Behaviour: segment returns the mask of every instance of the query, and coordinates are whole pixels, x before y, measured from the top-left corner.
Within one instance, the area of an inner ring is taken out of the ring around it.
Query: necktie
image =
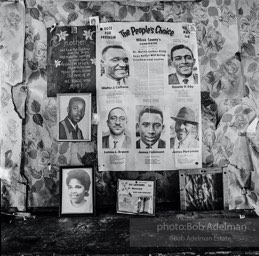
[[[178,150],[181,146],[182,144],[181,140],[178,144]]]
[[[75,129],[72,130],[72,135],[73,139],[79,139],[78,136],[78,127],[76,124]]]
[[[114,141],[114,148],[116,148],[118,141]]]
[[[188,79],[186,78],[184,79],[183,80],[184,84],[187,84],[188,83]]]

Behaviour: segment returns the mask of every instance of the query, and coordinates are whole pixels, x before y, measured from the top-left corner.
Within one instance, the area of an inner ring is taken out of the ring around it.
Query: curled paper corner
[[[22,82],[16,85],[11,88],[12,98],[13,103],[14,105],[14,109],[21,119],[25,119],[25,111],[26,113],[25,107],[28,94],[28,91],[27,84]]]
[[[258,117],[255,117],[254,119],[247,128],[246,134],[249,135],[251,135],[252,136],[256,134],[256,131],[257,125],[259,121]]]
[[[194,32],[195,33],[196,32],[196,28],[195,24],[189,24],[187,28],[189,32]]]
[[[92,116],[92,124],[97,125],[98,125],[100,121],[100,117],[97,113],[93,113]]]
[[[252,207],[253,211],[257,214],[258,217],[259,215],[259,200],[257,199],[256,203],[255,200],[250,197],[252,196],[247,196],[248,201]]]

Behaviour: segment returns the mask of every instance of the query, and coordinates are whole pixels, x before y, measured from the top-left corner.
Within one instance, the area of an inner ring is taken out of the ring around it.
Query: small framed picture
[[[117,200],[117,213],[131,214],[138,215],[146,215],[155,216],[155,181],[151,180],[124,180],[118,179]]]
[[[59,215],[60,217],[74,215],[95,215],[95,197],[94,193],[95,189],[94,188],[95,184],[93,167],[83,166],[67,166],[65,167],[60,167],[60,208]]]
[[[58,110],[58,141],[91,141],[91,93],[65,93],[63,94],[57,94]]]
[[[228,209],[228,184],[227,173],[225,168],[217,167],[211,167],[213,168],[184,170],[179,170],[180,196],[180,206],[182,210],[189,211],[198,211],[219,210]]]

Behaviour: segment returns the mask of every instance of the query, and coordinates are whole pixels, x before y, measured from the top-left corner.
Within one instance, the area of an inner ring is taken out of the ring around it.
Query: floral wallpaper
[[[23,2],[12,3],[8,2],[2,2],[1,0],[0,7],[0,48],[1,62],[5,59],[5,82],[13,86],[18,83],[22,82],[23,76],[23,61],[25,29],[25,7]]]
[[[9,84],[5,83],[0,83],[1,87],[1,96],[0,113],[1,117],[0,132],[0,160],[1,194],[1,205],[3,208],[16,207],[16,209],[21,211],[25,210],[26,204],[26,180],[21,174],[22,169],[20,159],[21,159],[22,137],[22,122],[18,115],[13,107],[12,96],[12,88]]]
[[[89,16],[99,16],[100,22],[160,21],[169,22],[195,22],[197,29],[197,37],[200,69],[201,73],[203,163],[203,167],[224,166],[228,167],[229,185],[229,204],[231,209],[256,208],[258,204],[258,173],[259,169],[258,138],[258,129],[252,134],[246,136],[246,129],[259,113],[258,98],[259,94],[258,75],[259,64],[258,55],[258,35],[259,5],[256,0],[252,1],[241,0],[189,1],[149,2],[145,3],[141,2],[90,1],[58,0],[25,0],[25,22],[24,45],[25,54],[23,62],[24,67],[23,84],[16,84],[12,95],[6,81],[2,75],[1,99],[2,105],[8,103],[5,108],[16,113],[15,123],[19,128],[22,122],[22,129],[14,129],[13,123],[9,136],[21,142],[12,145],[12,154],[8,153],[9,158],[14,157],[14,150],[20,149],[17,145],[21,144],[20,158],[22,165],[21,171],[25,174],[29,184],[28,197],[28,207],[57,207],[59,203],[59,167],[63,165],[71,165],[94,164],[96,172],[97,206],[115,204],[117,178],[136,178],[155,179],[157,183],[157,194],[158,202],[172,202],[175,207],[179,207],[179,178],[177,172],[105,172],[101,173],[97,172],[96,145],[96,126],[92,124],[92,142],[57,142],[57,105],[56,98],[47,98],[47,67],[46,62],[47,54],[47,33],[46,28],[53,26],[76,26],[87,25]],[[9,203],[13,206],[23,206],[22,202],[14,200]],[[0,62],[0,66],[5,67],[4,72],[8,72],[6,62]],[[96,113],[96,100],[93,96],[93,113]],[[214,185],[213,174],[206,183]],[[1,149],[1,157],[10,149]],[[5,194],[11,189],[4,187]],[[20,159],[17,155],[14,159]]]

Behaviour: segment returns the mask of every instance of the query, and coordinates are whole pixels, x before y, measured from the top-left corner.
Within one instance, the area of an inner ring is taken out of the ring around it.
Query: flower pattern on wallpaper
[[[12,95],[11,91],[13,87],[6,83],[0,83],[1,87],[1,103],[0,108],[1,112],[1,124],[7,124],[5,125],[1,125],[0,134],[0,155],[1,153],[0,161],[1,171],[0,175],[1,179],[1,189],[4,189],[5,191],[3,200],[5,201],[6,211],[10,211],[10,207],[15,208],[21,211],[25,210],[25,206],[26,180],[21,176],[20,171],[21,148],[22,138],[22,122],[21,120],[15,111],[12,99]]]
[[[24,34],[25,36],[24,26],[25,8],[23,2],[12,3],[8,2],[1,2],[0,5],[0,51],[4,53],[0,54],[4,59],[7,64],[7,67],[4,81],[12,85],[22,82],[23,76],[23,64]]]
[[[242,52],[248,56],[253,56],[257,55],[258,51],[258,47],[255,47],[258,45],[259,35],[259,3],[256,1],[249,1],[240,0],[238,8],[239,20],[240,40]]]
[[[35,29],[33,28],[32,24],[28,23],[32,20],[28,18],[26,20],[26,26],[25,47],[27,54],[25,59],[26,63],[26,67],[27,67],[25,75],[28,80],[28,82],[30,82],[37,79],[41,76],[42,78],[46,80],[47,78],[47,44],[46,40],[45,40],[40,37],[44,37],[40,33],[34,34]]]
[[[258,177],[254,177],[252,181],[253,164],[251,161],[251,156],[249,150],[249,142],[246,133],[247,128],[256,115],[254,109],[249,106],[242,104],[238,104],[223,115],[220,123],[215,133],[216,135],[215,142],[213,146],[213,151],[216,163],[220,166],[227,166],[228,171],[229,187],[230,194],[229,197],[229,204],[230,209],[237,209],[252,208],[251,203],[256,204],[258,200],[256,196],[252,201],[251,197],[247,198],[254,190],[254,186],[251,184],[258,182]],[[259,154],[258,157],[255,161],[255,163],[259,161]],[[250,191],[249,195],[246,190],[246,189]]]
[[[245,100],[249,101],[252,106],[253,106],[257,113],[258,116],[259,114],[259,65],[259,58],[257,57],[249,57],[245,56],[242,58],[242,62],[245,76]]]
[[[97,167],[96,150],[96,126],[92,127],[92,142],[76,143],[60,142],[56,141],[57,127],[57,105],[56,98],[48,98],[46,93],[47,89],[46,73],[47,45],[47,38],[46,28],[54,25],[59,26],[72,25],[76,26],[87,25],[89,16],[99,16],[100,22],[127,21],[139,21],[192,22],[196,23],[202,89],[203,153],[203,166],[228,165],[233,182],[230,198],[230,203],[232,208],[250,207],[256,203],[255,193],[252,185],[250,196],[241,195],[236,192],[240,186],[242,180],[243,168],[248,175],[243,176],[252,183],[258,182],[258,176],[248,174],[252,167],[247,148],[247,139],[243,132],[249,123],[251,114],[258,110],[257,100],[258,96],[257,84],[258,62],[256,58],[245,63],[236,53],[239,49],[237,17],[241,34],[242,52],[249,56],[255,52],[258,47],[258,3],[254,1],[239,1],[238,14],[235,7],[236,1],[232,0],[226,0],[191,2],[157,2],[129,4],[125,2],[103,2],[93,1],[81,2],[57,0],[26,0],[25,39],[24,79],[28,82],[25,119],[23,139],[23,151],[25,166],[25,173],[29,180],[29,205],[33,207],[52,206],[58,206],[59,166],[64,165],[82,165],[90,163]],[[154,177],[157,181],[158,200],[162,202],[175,200],[167,194],[174,194],[178,192],[177,174],[172,172],[140,173],[100,173],[96,171],[97,195],[100,204],[113,203],[116,195],[116,182],[118,178],[147,178]],[[11,96],[2,89],[1,106],[8,111],[13,108],[11,101]],[[13,16],[13,21],[8,21],[13,32],[19,27],[19,18]],[[5,49],[10,63],[20,57]],[[241,66],[244,63],[246,86],[242,83]],[[9,128],[10,132],[14,131],[15,123],[11,122]],[[250,105],[257,106],[256,110],[248,110]],[[4,40],[4,34],[0,32],[0,43]],[[14,136],[12,145],[16,146],[19,139],[15,142]],[[113,198],[105,203],[104,198]],[[94,103],[93,112],[96,112],[96,104]],[[245,102],[249,106],[245,107],[241,102]],[[17,156],[13,149],[12,157]],[[66,35],[59,36],[61,41]],[[86,31],[85,37],[91,37]],[[241,151],[244,157],[239,158]],[[19,136],[18,132],[14,132],[15,136]]]

